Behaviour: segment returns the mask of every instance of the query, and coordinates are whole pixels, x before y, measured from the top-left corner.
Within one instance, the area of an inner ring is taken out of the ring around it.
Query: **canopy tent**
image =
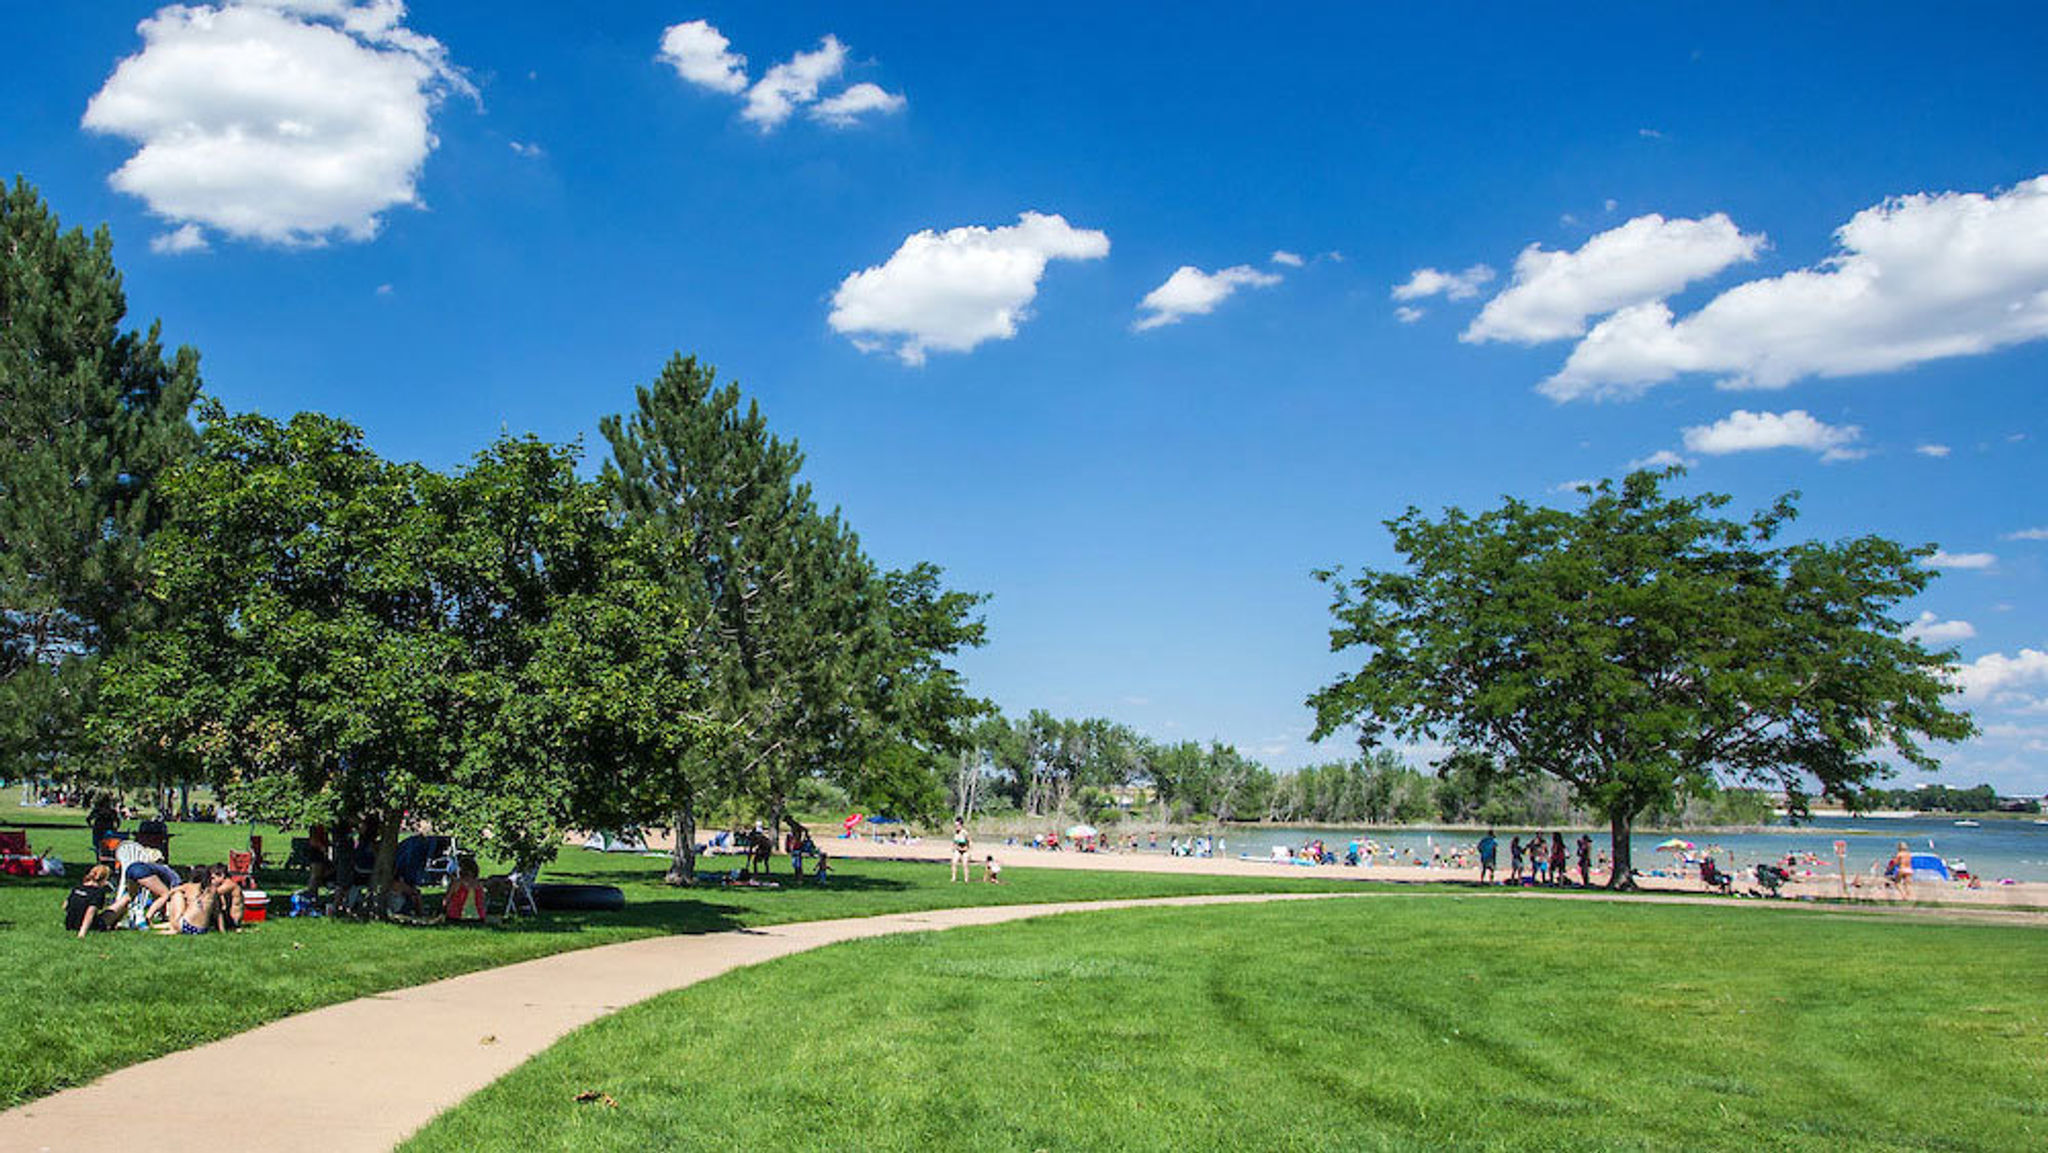
[[[1084,823],[1073,826],[1067,830],[1065,835],[1072,839],[1090,838],[1100,836],[1099,831],[1096,827]]]

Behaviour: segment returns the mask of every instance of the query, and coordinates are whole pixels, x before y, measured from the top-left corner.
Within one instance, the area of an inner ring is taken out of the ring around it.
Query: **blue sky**
[[[1406,508],[1544,498],[1666,451],[1694,464],[1686,485],[1729,492],[1746,508],[1799,488],[1807,534],[1875,532],[1942,546],[1946,574],[1910,613],[1962,653],[1985,737],[1950,752],[1946,780],[2048,792],[2048,530],[2042,384],[2048,359],[2048,23],[2036,7],[1693,5],[1460,6],[1054,6],[995,15],[947,5],[532,5],[255,0],[210,8],[118,3],[10,5],[11,65],[0,77],[0,166],[34,180],[68,222],[112,225],[135,318],[162,317],[167,338],[201,348],[208,390],[237,407],[326,410],[360,422],[383,453],[452,465],[503,429],[584,440],[677,350],[698,353],[741,382],[809,453],[809,476],[886,564],[935,560],[958,586],[990,592],[991,644],[966,662],[976,688],[1009,710],[1112,715],[1160,738],[1222,738],[1282,769],[1349,753],[1346,740],[1310,747],[1304,697],[1338,671],[1314,567],[1391,563],[1381,521]]]

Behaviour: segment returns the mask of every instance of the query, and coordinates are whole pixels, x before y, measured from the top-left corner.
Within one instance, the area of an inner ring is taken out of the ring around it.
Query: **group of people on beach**
[[[1596,863],[1591,835],[1581,834],[1569,849],[1561,831],[1549,833],[1547,840],[1541,832],[1531,835],[1526,844],[1518,834],[1510,838],[1509,851],[1511,873],[1507,884],[1564,886],[1572,884],[1571,873],[1575,864],[1579,887],[1590,887]],[[1496,860],[1497,839],[1490,829],[1478,844],[1482,884],[1497,880]],[[1607,855],[1604,850],[1599,853],[1598,864],[1601,871],[1608,869]]]
[[[185,877],[160,861],[137,859],[122,867],[124,883],[116,893],[110,866],[95,864],[65,897],[65,928],[82,939],[91,931],[110,930],[129,921],[140,905],[139,924],[154,927],[162,934],[195,936],[213,932],[232,932],[240,928],[246,909],[244,888],[224,864],[198,866]]]

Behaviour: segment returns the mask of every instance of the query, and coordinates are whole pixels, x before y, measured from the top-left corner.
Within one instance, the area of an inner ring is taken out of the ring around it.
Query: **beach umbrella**
[[[1099,830],[1093,826],[1086,824],[1078,824],[1066,830],[1066,836],[1076,839],[1099,836]]]
[[[1694,843],[1674,837],[1655,846],[1655,851],[1688,851],[1695,848]]]

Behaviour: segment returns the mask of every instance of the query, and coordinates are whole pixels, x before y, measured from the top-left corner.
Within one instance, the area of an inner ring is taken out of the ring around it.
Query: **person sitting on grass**
[[[233,932],[240,929],[246,909],[246,900],[243,888],[231,875],[226,865],[217,863],[211,870],[213,881],[212,886],[216,901],[212,926],[221,931]]]
[[[202,890],[211,890],[211,870],[209,866],[198,866],[186,874],[184,881],[171,889],[163,909],[163,919],[167,928],[180,920]]]
[[[483,925],[487,923],[487,904],[485,888],[478,876],[478,866],[473,856],[465,854],[458,861],[456,880],[449,885],[444,901],[444,912],[447,920],[454,924]]]
[[[985,858],[985,879],[987,883],[996,884],[1001,883],[1001,865],[991,853]]]
[[[166,935],[202,935],[212,930],[219,900],[212,885],[213,878],[210,867],[203,866],[194,874],[197,879],[196,893],[188,897],[186,891],[190,886],[182,886],[175,892],[168,906],[168,918],[160,932]]]
[[[111,900],[111,870],[105,865],[94,865],[86,874],[80,884],[68,893],[65,905],[65,928],[83,939],[88,932],[112,928],[112,924],[102,915]]]

